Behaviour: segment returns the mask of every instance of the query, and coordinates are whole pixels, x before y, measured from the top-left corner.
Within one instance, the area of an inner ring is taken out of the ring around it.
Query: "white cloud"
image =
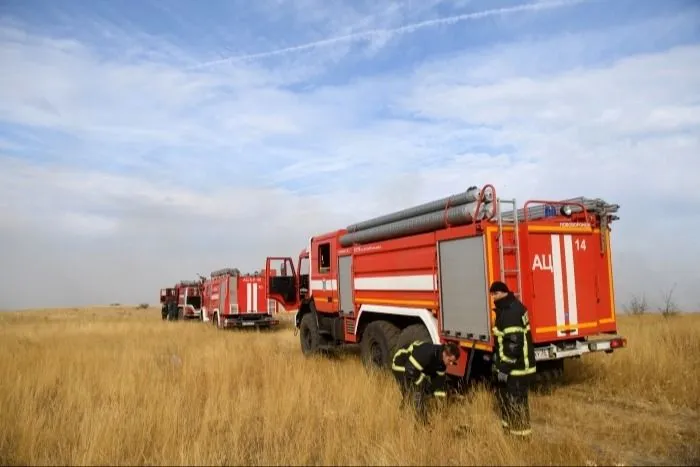
[[[615,60],[603,66],[558,69],[543,57],[567,55],[567,64],[576,64],[590,37],[500,45],[433,60],[408,75],[392,73],[296,93],[288,86],[312,84],[319,62],[298,62],[267,68],[251,63],[192,71],[165,62],[133,64],[120,59],[105,60],[83,42],[36,37],[8,27],[0,32],[0,62],[13,64],[0,77],[0,120],[59,133],[77,141],[44,141],[40,153],[21,161],[0,156],[0,249],[5,267],[0,282],[0,307],[94,303],[152,301],[161,285],[230,265],[246,269],[261,268],[266,254],[295,256],[310,236],[385,212],[490,182],[507,198],[598,196],[621,204],[621,218],[613,232],[618,298],[645,291],[651,300],[675,281],[678,300],[689,307],[700,304],[695,285],[700,279],[694,260],[700,252],[692,238],[700,223],[700,196],[694,190],[700,165],[700,46],[687,46]],[[3,136],[0,149],[8,157],[18,146]],[[121,172],[109,163],[127,163],[137,173]],[[25,141],[29,149],[41,143],[42,132]],[[537,57],[537,65],[523,57]],[[181,52],[182,62],[193,63]]]

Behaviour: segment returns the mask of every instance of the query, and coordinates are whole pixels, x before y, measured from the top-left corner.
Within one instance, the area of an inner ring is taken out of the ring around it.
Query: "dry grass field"
[[[630,339],[628,348],[613,355],[594,355],[568,365],[564,383],[549,393],[531,394],[534,435],[530,443],[505,439],[491,406],[493,398],[481,387],[434,416],[431,429],[415,427],[409,415],[398,410],[397,391],[388,376],[367,374],[354,354],[335,358],[303,358],[289,322],[275,332],[222,331],[198,322],[161,322],[159,309],[108,308],[47,310],[0,314],[0,463],[14,465],[223,465],[476,465],[691,465],[700,463],[700,315],[681,315],[668,318],[647,315],[621,318],[621,332]]]

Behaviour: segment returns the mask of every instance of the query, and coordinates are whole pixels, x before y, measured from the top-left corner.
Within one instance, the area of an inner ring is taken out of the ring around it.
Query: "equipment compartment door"
[[[233,276],[229,278],[228,291],[229,289],[229,309],[230,307],[229,313],[233,314],[234,313],[238,313],[238,301],[237,278]]]
[[[227,281],[224,279],[219,279],[219,314],[224,315],[228,313],[228,311],[225,307],[226,303],[227,289]]]
[[[595,248],[599,237],[590,233],[568,232],[538,232],[529,234],[529,266],[531,270],[533,297],[530,313],[530,318],[536,340],[577,337],[598,332],[597,311],[597,300],[598,292],[595,266],[599,249]]]
[[[352,258],[351,254],[346,256],[340,256],[338,260],[338,284],[340,308],[343,312],[350,313],[354,311],[352,296],[352,287],[353,283],[352,276]]]
[[[440,306],[442,313],[442,323],[443,331],[446,335],[488,342],[490,338],[490,314],[487,296],[487,290],[485,266],[484,239],[480,236],[438,242],[440,294]]]

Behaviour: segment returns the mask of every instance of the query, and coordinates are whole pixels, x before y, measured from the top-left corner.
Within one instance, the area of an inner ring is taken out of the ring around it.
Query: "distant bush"
[[[625,307],[625,309],[628,314],[635,315],[641,315],[648,311],[648,304],[645,296],[643,295],[640,297],[635,295],[631,299],[629,303]]]
[[[135,308],[138,309],[148,309],[150,305],[147,303],[141,303]]]
[[[678,314],[680,310],[673,297],[673,295],[675,288],[675,283],[668,291],[662,292],[662,305],[657,309],[663,316],[667,318]]]

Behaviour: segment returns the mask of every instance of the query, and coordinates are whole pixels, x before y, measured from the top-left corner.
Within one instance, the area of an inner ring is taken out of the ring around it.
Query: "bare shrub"
[[[642,315],[649,310],[648,304],[645,295],[640,296],[634,295],[631,299],[629,303],[625,306],[625,310],[628,314],[635,315]]]
[[[677,304],[673,298],[673,294],[676,286],[675,282],[674,284],[669,290],[662,292],[662,303],[658,310],[662,315],[667,318],[675,315],[679,313],[679,308]]]

